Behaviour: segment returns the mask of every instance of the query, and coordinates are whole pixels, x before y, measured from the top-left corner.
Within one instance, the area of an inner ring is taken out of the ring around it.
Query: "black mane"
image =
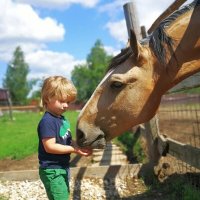
[[[170,15],[170,16],[163,20],[153,33],[149,36],[148,36],[147,40],[156,57],[164,64],[166,64],[166,45],[169,50],[172,54],[173,41],[172,38],[171,38],[166,34],[165,29],[166,28],[175,20],[180,16],[185,13],[194,8],[195,5],[200,5],[200,0],[196,0],[192,2],[192,3],[185,6],[176,11]],[[126,60],[132,55],[134,54],[134,53],[131,48],[132,47],[128,47],[124,49],[119,54],[112,59],[108,67],[108,71],[111,69],[116,67],[122,63]],[[141,43],[145,42],[143,40],[139,42]],[[146,40],[145,43],[147,43]]]

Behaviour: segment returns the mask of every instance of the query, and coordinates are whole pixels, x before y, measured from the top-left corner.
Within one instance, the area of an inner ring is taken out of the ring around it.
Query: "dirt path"
[[[38,169],[38,161],[37,154],[35,154],[30,156],[29,156],[21,160],[16,160],[8,159],[0,160],[0,171],[10,171],[14,170],[12,171],[19,170],[31,170]]]
[[[38,168],[38,159],[37,154],[33,154],[35,155],[32,155],[20,160],[16,160],[8,159],[0,160],[0,171],[7,171],[24,170],[37,170]],[[91,157],[83,157],[72,155],[71,158],[71,166],[73,167],[78,166],[76,167],[83,166],[89,166],[91,162]]]

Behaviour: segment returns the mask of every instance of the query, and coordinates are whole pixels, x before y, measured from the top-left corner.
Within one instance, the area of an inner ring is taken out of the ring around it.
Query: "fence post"
[[[6,102],[7,106],[9,107],[9,111],[10,119],[13,120],[12,109],[12,103],[10,95],[9,90],[5,89],[1,89],[0,87],[0,101]]]
[[[131,2],[124,4],[123,9],[124,7],[124,12],[127,28],[129,39],[130,37],[130,29],[133,29],[136,35],[136,37],[138,40],[141,39],[140,27],[139,24],[137,15],[137,11],[136,7],[135,2]]]
[[[9,108],[9,111],[10,119],[13,120],[12,107],[12,101],[11,100],[9,91],[7,89],[7,100]]]
[[[149,161],[152,166],[153,166],[157,165],[159,160],[161,156],[158,149],[158,140],[159,130],[158,119],[156,115],[155,117],[150,120],[149,122],[145,123],[145,135],[147,142]]]
[[[147,34],[145,26],[141,26],[141,34],[143,39],[147,37]]]

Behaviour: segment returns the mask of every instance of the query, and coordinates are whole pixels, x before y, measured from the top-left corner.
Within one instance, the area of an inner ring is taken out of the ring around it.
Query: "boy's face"
[[[53,114],[57,116],[59,116],[65,112],[66,112],[67,108],[68,108],[69,102],[68,103],[67,98],[63,98],[62,100],[58,100],[58,99],[54,97],[55,98],[51,98],[51,99],[47,104],[47,110]]]

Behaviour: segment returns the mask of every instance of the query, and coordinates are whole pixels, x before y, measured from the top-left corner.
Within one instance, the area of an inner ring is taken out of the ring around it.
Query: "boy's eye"
[[[62,103],[66,103],[66,101],[62,101],[64,100],[60,101]]]
[[[65,103],[69,104],[70,102],[66,100],[62,100],[59,102],[64,103]]]

